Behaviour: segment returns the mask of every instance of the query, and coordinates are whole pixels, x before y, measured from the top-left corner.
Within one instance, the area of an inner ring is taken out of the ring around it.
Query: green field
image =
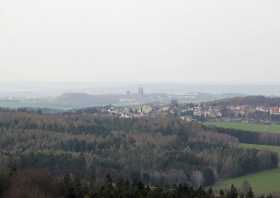
[[[214,126],[221,128],[235,129],[247,131],[252,132],[263,132],[276,133],[280,133],[280,124],[259,124],[251,123],[233,122],[226,122],[220,121],[222,122],[207,122],[206,125],[211,126],[211,125]]]
[[[239,189],[243,182],[247,180],[251,185],[254,191],[255,192],[259,194],[263,193],[280,192],[280,168],[261,172],[260,172],[256,174],[244,176],[232,179],[229,179],[222,182],[218,183],[213,187],[216,189],[229,189],[232,184],[234,184],[237,188],[238,186]]]
[[[226,180],[218,183],[214,186],[216,190],[217,189],[229,189],[233,183],[236,187],[241,188],[240,187],[244,181],[248,181],[250,183],[254,190],[254,192],[261,194],[261,193],[280,192],[280,168],[279,168],[277,169],[276,169],[265,171],[250,175],[240,177]],[[246,149],[254,149],[271,151],[276,152],[280,157],[280,146],[259,145],[253,144],[240,144],[240,147]]]
[[[279,157],[280,155],[280,146],[263,145],[253,144],[242,144],[244,143],[240,144],[241,149],[242,148],[253,149],[261,150],[270,151],[278,153]]]
[[[214,186],[216,190],[217,189],[229,189],[232,184],[239,188],[243,183],[246,179],[252,186],[254,191],[259,194],[263,193],[280,192],[280,168],[276,169],[265,171],[250,175],[240,177],[226,180],[218,183]],[[265,125],[265,124],[244,123],[240,122],[207,122],[206,125],[213,125],[221,128],[236,129],[251,132],[256,132],[263,133],[267,132],[272,133],[280,133],[280,125],[276,124]],[[280,157],[280,146],[261,145],[251,144],[240,144],[240,147],[246,149],[251,149],[266,150],[276,152]]]

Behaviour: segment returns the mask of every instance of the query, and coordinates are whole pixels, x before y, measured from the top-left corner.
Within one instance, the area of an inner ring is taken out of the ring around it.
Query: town
[[[171,99],[169,104],[164,104],[141,104],[125,106],[115,106],[111,105],[103,107],[101,107],[103,113],[108,113],[108,114],[124,118],[136,118],[141,117],[167,115],[171,115],[179,117],[184,120],[191,121],[216,121],[220,120],[227,121],[236,121],[257,122],[261,123],[280,122],[280,106],[276,104],[236,104],[229,102],[228,104],[224,104],[222,99],[214,102],[188,103],[181,103],[175,99]]]

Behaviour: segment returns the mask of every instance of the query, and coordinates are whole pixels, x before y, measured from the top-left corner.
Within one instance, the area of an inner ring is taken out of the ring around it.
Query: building
[[[143,87],[139,87],[138,90],[138,96],[139,96],[143,97],[144,95],[144,91]]]
[[[280,107],[271,107],[270,110],[270,114],[275,114],[280,115]]]
[[[172,99],[171,102],[171,106],[176,107],[178,107],[178,100],[176,99]]]

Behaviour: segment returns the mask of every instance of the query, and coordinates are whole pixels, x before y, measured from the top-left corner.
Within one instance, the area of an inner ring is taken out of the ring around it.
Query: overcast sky
[[[159,81],[232,82],[279,81],[280,69],[280,23],[279,0],[116,0],[0,0],[0,81],[146,81]]]

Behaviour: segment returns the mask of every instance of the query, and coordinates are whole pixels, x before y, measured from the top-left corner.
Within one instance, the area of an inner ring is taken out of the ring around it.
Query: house
[[[271,107],[270,110],[270,114],[276,115],[280,115],[280,107]]]

